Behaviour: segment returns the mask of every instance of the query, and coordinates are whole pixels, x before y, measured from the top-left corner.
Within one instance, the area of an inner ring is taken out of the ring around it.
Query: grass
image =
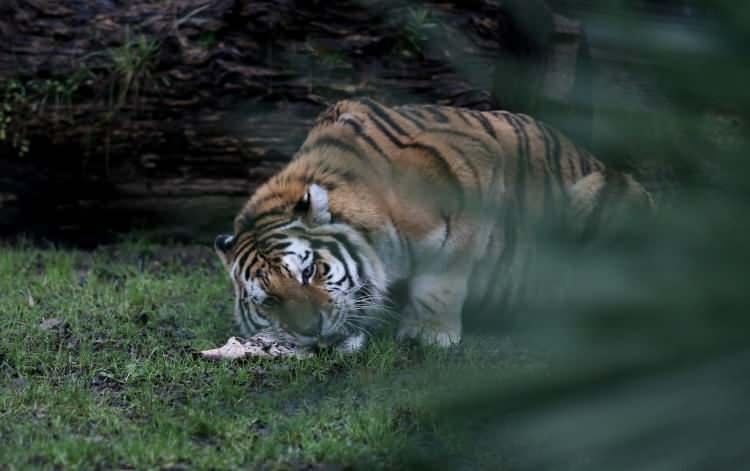
[[[378,339],[361,354],[346,356],[331,354],[307,360],[250,360],[238,362],[208,362],[196,356],[195,351],[219,345],[234,331],[231,321],[231,289],[211,251],[202,247],[163,247],[132,241],[87,252],[51,248],[41,249],[28,245],[0,246],[0,444],[0,469],[53,468],[221,469],[244,467],[279,469],[330,467],[400,468],[406,456],[428,443],[450,453],[461,441],[450,429],[441,429],[429,405],[442,394],[462,386],[449,381],[454,366],[484,376],[490,373],[506,379],[544,370],[505,340],[488,350],[480,338],[467,342],[461,351],[446,352],[398,345],[386,338]]]

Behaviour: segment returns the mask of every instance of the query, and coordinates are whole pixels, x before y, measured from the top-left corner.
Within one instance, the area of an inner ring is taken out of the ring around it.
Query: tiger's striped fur
[[[349,351],[361,347],[368,333],[381,324],[390,292],[398,285],[408,286],[405,304],[399,311],[399,337],[413,337],[429,343],[452,345],[461,339],[461,310],[471,290],[483,302],[509,307],[521,289],[528,254],[533,250],[532,221],[557,219],[583,238],[596,231],[597,226],[625,207],[651,207],[651,197],[631,177],[607,170],[600,161],[548,126],[525,115],[502,111],[484,112],[437,106],[403,106],[390,108],[367,98],[338,102],[321,115],[292,162],[255,192],[235,220],[234,235],[217,237],[216,250],[234,281],[236,296],[235,314],[243,333],[250,334],[260,329],[275,329],[300,344],[334,344]]]

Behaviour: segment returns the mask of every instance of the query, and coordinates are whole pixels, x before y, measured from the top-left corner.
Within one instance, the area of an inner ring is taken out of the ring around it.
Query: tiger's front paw
[[[402,323],[399,327],[397,334],[397,340],[401,341],[409,339],[413,339],[418,341],[424,345],[435,345],[445,348],[453,346],[459,343],[461,339],[461,334],[460,327],[456,328],[449,328],[442,326],[423,325],[412,323]]]
[[[336,350],[341,353],[348,354],[355,353],[359,351],[366,345],[367,339],[364,333],[360,333],[351,336],[345,339],[339,344],[336,346]]]

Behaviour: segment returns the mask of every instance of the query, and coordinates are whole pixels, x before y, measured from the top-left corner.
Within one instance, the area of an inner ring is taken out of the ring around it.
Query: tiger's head
[[[292,211],[271,212],[255,216],[251,227],[231,235],[219,235],[213,244],[234,285],[235,295],[234,313],[243,335],[251,335],[262,330],[271,330],[301,346],[334,346],[354,351],[363,345],[383,306],[385,287],[385,272],[382,264],[369,242],[356,230],[347,224],[333,221],[329,210],[327,189],[311,183]]]

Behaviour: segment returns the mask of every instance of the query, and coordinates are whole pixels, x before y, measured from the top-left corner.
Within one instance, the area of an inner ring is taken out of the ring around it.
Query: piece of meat
[[[235,337],[230,337],[224,346],[218,348],[201,351],[201,357],[214,360],[234,360],[249,357],[271,358],[286,357],[303,358],[311,355],[309,353],[301,350],[291,343],[282,342],[267,333],[259,333],[247,339],[242,339]]]

